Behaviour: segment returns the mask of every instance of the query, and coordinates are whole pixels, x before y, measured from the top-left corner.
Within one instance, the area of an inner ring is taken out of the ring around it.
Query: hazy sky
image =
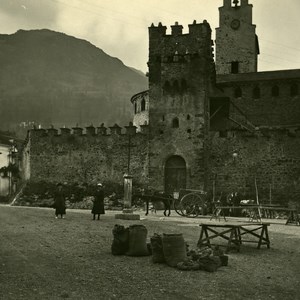
[[[110,55],[119,58],[127,65],[147,72],[148,48],[148,27],[152,22],[156,25],[160,22],[167,26],[170,32],[170,26],[177,21],[184,26],[184,32],[187,32],[188,25],[194,21],[201,22],[205,19],[209,22],[213,30],[213,38],[219,21],[218,8],[223,5],[223,0],[154,0],[150,1],[142,0],[0,0],[0,34],[13,33],[20,29],[37,29],[46,28],[87,40]],[[300,69],[300,0],[248,0],[253,6],[253,21],[257,26],[257,33],[260,45],[259,70]]]

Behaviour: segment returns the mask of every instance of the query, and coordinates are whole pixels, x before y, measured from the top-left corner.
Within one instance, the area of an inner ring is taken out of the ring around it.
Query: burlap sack
[[[116,224],[113,229],[112,231],[114,238],[112,243],[111,250],[113,255],[121,255],[125,254],[128,250],[129,235],[129,231],[127,227],[126,229],[124,226]]]
[[[163,234],[162,240],[164,257],[167,264],[172,267],[176,267],[179,262],[182,262],[187,260],[186,248],[186,244],[182,235],[183,234]]]
[[[149,253],[147,247],[147,240],[146,242],[147,236],[147,230],[145,226],[143,225],[133,225],[129,226],[129,242],[128,251],[126,254],[129,256],[145,256],[149,255]]]
[[[163,250],[162,239],[161,235],[157,234],[153,234],[155,235],[150,238],[152,253],[152,259],[153,263],[164,263],[165,261],[164,254]]]
[[[200,268],[202,270],[204,270],[208,272],[214,272],[221,266],[221,262],[220,257],[216,256],[210,256],[208,257],[200,258],[198,262],[199,262]]]

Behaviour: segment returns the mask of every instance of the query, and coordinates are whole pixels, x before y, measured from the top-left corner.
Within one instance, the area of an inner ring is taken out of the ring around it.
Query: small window
[[[279,87],[277,86],[273,86],[271,91],[271,95],[274,97],[278,97],[279,95]]]
[[[191,133],[191,129],[187,129],[187,133],[191,134],[189,133]]]
[[[238,88],[235,88],[234,92],[234,96],[235,98],[239,98],[242,97],[242,91],[240,87],[236,87]]]
[[[141,111],[145,111],[145,109],[146,103],[144,97],[141,102]]]
[[[261,97],[260,94],[260,89],[257,85],[255,88],[254,86],[253,93],[253,98],[255,99],[259,99]]]
[[[232,74],[236,74],[239,73],[239,62],[231,62],[231,72]]]
[[[179,128],[179,122],[178,118],[174,118],[172,121],[172,127],[175,128]]]
[[[232,2],[231,6],[239,6],[242,4],[238,3],[241,1],[235,0],[230,1]]]
[[[291,85],[290,94],[292,97],[297,96],[299,95],[299,91],[298,86],[297,84],[293,84]]]
[[[166,116],[162,115],[162,121],[165,121],[165,117]]]
[[[190,115],[188,113],[187,118],[187,120],[190,120]]]

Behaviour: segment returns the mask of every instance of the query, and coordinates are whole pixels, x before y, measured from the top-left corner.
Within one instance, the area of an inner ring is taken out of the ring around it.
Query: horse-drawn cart
[[[171,212],[171,204],[172,204],[174,200],[173,196],[162,191],[158,191],[148,190],[147,191],[143,190],[139,193],[136,193],[132,195],[132,200],[136,203],[137,199],[142,200],[146,205],[146,211],[145,215],[148,215],[149,211],[149,203],[163,202],[164,206],[164,215],[166,216],[170,216]]]
[[[181,189],[179,192],[178,197],[174,198],[173,195],[166,193],[162,191],[144,191],[140,193],[133,194],[132,199],[133,197],[134,203],[138,198],[146,203],[146,215],[148,215],[149,209],[149,203],[161,202],[164,203],[164,215],[169,216],[171,212],[172,203],[174,204],[174,208],[177,213],[182,216],[191,217],[196,217],[204,213],[206,198],[206,192],[201,190],[185,189]]]
[[[181,189],[179,193],[179,197],[174,202],[174,208],[177,213],[182,216],[191,217],[195,218],[199,215],[203,215],[204,213],[205,208],[206,204],[206,192],[202,191],[203,190],[185,189]]]

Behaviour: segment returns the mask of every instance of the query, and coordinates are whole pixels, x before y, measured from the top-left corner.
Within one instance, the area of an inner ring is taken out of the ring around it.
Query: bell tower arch
[[[259,52],[259,48],[258,39],[256,33],[256,25],[252,24],[252,4],[248,4],[248,0],[223,0],[223,6],[219,8],[219,26],[216,30],[216,70],[217,74],[233,74],[242,73],[257,72],[257,59]]]

